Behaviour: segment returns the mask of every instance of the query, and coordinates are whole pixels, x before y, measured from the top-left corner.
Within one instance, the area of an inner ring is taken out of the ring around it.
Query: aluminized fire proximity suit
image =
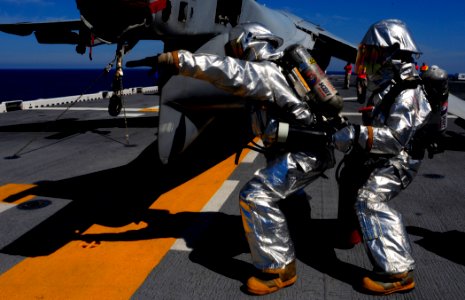
[[[395,83],[418,78],[415,66],[410,60],[411,55],[419,53],[403,23],[396,20],[386,20],[372,26],[362,41],[357,63],[368,65],[367,71],[369,88],[373,91],[372,99],[375,107],[372,114],[371,124],[348,126],[335,133],[333,137],[336,148],[344,152],[358,151],[364,158],[359,165],[359,169],[368,165],[371,171],[364,182],[358,188],[355,197],[355,210],[368,254],[374,266],[374,271],[388,275],[404,273],[415,269],[415,262],[412,256],[410,244],[400,213],[390,206],[389,202],[411,183],[418,171],[422,157],[415,157],[412,150],[414,133],[427,122],[431,109],[421,86],[405,89],[395,96],[393,103],[385,109],[381,109],[382,102]],[[381,288],[382,293],[396,292],[396,288],[390,286]],[[408,287],[406,282],[405,290],[413,288],[415,283],[411,282]],[[378,56],[378,61],[369,61]]]
[[[253,263],[258,272],[247,280],[248,291],[255,294],[268,294],[296,282],[295,253],[284,214],[278,206],[278,202],[297,192],[316,179],[327,169],[335,166],[333,148],[327,135],[319,139],[313,136],[307,140],[301,140],[302,128],[317,128],[319,124],[342,120],[339,116],[342,106],[342,99],[311,56],[302,46],[292,45],[283,52],[276,51],[282,44],[282,40],[260,24],[246,23],[233,28],[224,50],[231,55],[226,57],[209,54],[193,54],[183,50],[161,54],[158,58],[158,63],[167,63],[176,66],[179,75],[188,76],[209,82],[223,90],[247,100],[252,106],[251,113],[252,129],[255,135],[261,138],[266,149],[275,149],[271,155],[266,155],[267,163],[265,167],[256,171],[253,177],[240,191],[240,210],[247,239],[250,247]],[[292,73],[299,75],[298,66],[314,77],[310,84],[295,79],[303,76],[292,77],[291,73],[283,73],[284,67],[278,65],[278,61],[288,67],[280,58],[285,58],[287,63],[294,63]],[[311,84],[318,84],[319,89],[310,89]],[[276,134],[283,132],[282,127],[286,128],[288,135]],[[312,101],[312,107],[316,111],[311,111],[307,101]]]
[[[326,169],[334,164],[327,152],[286,152],[268,162],[266,167],[255,172],[254,177],[240,190],[240,207],[246,233],[255,267],[262,270],[269,269],[280,269],[294,260],[295,256],[294,248],[288,230],[285,217],[278,207],[278,201],[284,199],[293,193],[303,188],[322,174]],[[308,106],[297,98],[276,64],[268,61],[254,62],[248,62],[227,57],[203,54],[198,55],[183,51],[179,51],[179,74],[209,81],[217,86],[238,96],[259,100],[266,104],[274,103],[291,118],[288,122],[304,125],[310,125],[312,121],[312,115]],[[266,145],[269,138],[263,131],[269,117],[265,111],[257,111],[252,116],[254,133],[262,137]]]

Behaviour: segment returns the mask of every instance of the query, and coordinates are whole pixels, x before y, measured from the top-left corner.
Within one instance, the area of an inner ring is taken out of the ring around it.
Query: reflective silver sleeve
[[[397,154],[406,147],[416,130],[422,127],[427,121],[431,109],[423,93],[417,88],[416,90],[412,89],[403,91],[396,99],[390,110],[389,116],[385,124],[373,123],[373,144],[370,152],[380,154]]]
[[[310,123],[311,119],[311,114],[307,105],[295,96],[283,75],[276,64],[267,61],[259,62],[250,62],[234,59],[230,57],[224,57],[208,54],[195,54],[185,51],[178,51],[179,63],[179,74],[210,82],[219,88],[238,96],[243,97],[266,101],[274,101],[278,106],[287,110],[298,121],[304,124]]]

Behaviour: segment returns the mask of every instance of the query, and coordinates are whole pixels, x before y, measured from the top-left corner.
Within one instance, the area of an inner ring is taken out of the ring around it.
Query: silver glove
[[[356,127],[353,125],[349,125],[334,133],[332,137],[332,142],[335,148],[340,151],[344,153],[346,153],[350,152],[354,144],[354,140],[356,139]],[[359,128],[357,132],[360,132]]]

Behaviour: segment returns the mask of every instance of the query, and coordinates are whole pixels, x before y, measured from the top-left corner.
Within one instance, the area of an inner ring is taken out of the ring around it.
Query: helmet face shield
[[[242,58],[246,60],[253,61],[265,60],[271,58],[275,52],[275,48],[271,46],[271,44],[267,42],[263,41],[255,41],[251,43],[250,42],[246,50],[244,53]]]
[[[236,38],[229,41],[228,45],[227,45],[229,49],[228,54],[234,57],[238,58],[242,58],[244,56],[244,52],[243,43],[240,41],[242,40],[245,33],[242,33]]]
[[[373,46],[369,46],[361,44],[358,50],[356,62],[356,70],[361,70],[365,69],[367,75],[372,75],[377,73],[381,68],[385,62],[387,57],[386,49]]]
[[[226,52],[227,54],[236,58],[253,61],[264,60],[269,59],[275,55],[278,47],[282,45],[283,41],[280,37],[274,35],[266,28],[258,24],[252,23],[241,25],[239,25],[232,29],[230,35],[230,39],[226,46]]]

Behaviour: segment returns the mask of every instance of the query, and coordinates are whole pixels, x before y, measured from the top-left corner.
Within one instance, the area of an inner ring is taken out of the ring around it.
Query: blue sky
[[[438,1],[406,0],[377,2],[371,1],[356,1],[334,0],[329,1],[301,0],[288,1],[268,0],[258,0],[270,8],[287,10],[312,22],[320,25],[327,30],[356,45],[357,45],[370,25],[381,19],[390,18],[397,18],[406,22],[423,54],[419,59],[419,63],[436,64],[445,69],[451,74],[458,72],[465,72],[465,1]],[[87,55],[82,56],[75,53],[74,46],[64,45],[39,45],[33,36],[21,37],[0,33],[0,68],[59,68],[76,67],[103,68],[114,56],[114,46],[102,46],[94,48],[93,53],[94,60],[90,62]],[[0,23],[31,22],[58,20],[80,19],[74,0],[0,0]],[[161,43],[156,41],[142,42],[130,53],[126,59],[136,59],[160,52],[162,48]],[[333,61],[328,69],[336,71],[342,69],[343,62]]]

